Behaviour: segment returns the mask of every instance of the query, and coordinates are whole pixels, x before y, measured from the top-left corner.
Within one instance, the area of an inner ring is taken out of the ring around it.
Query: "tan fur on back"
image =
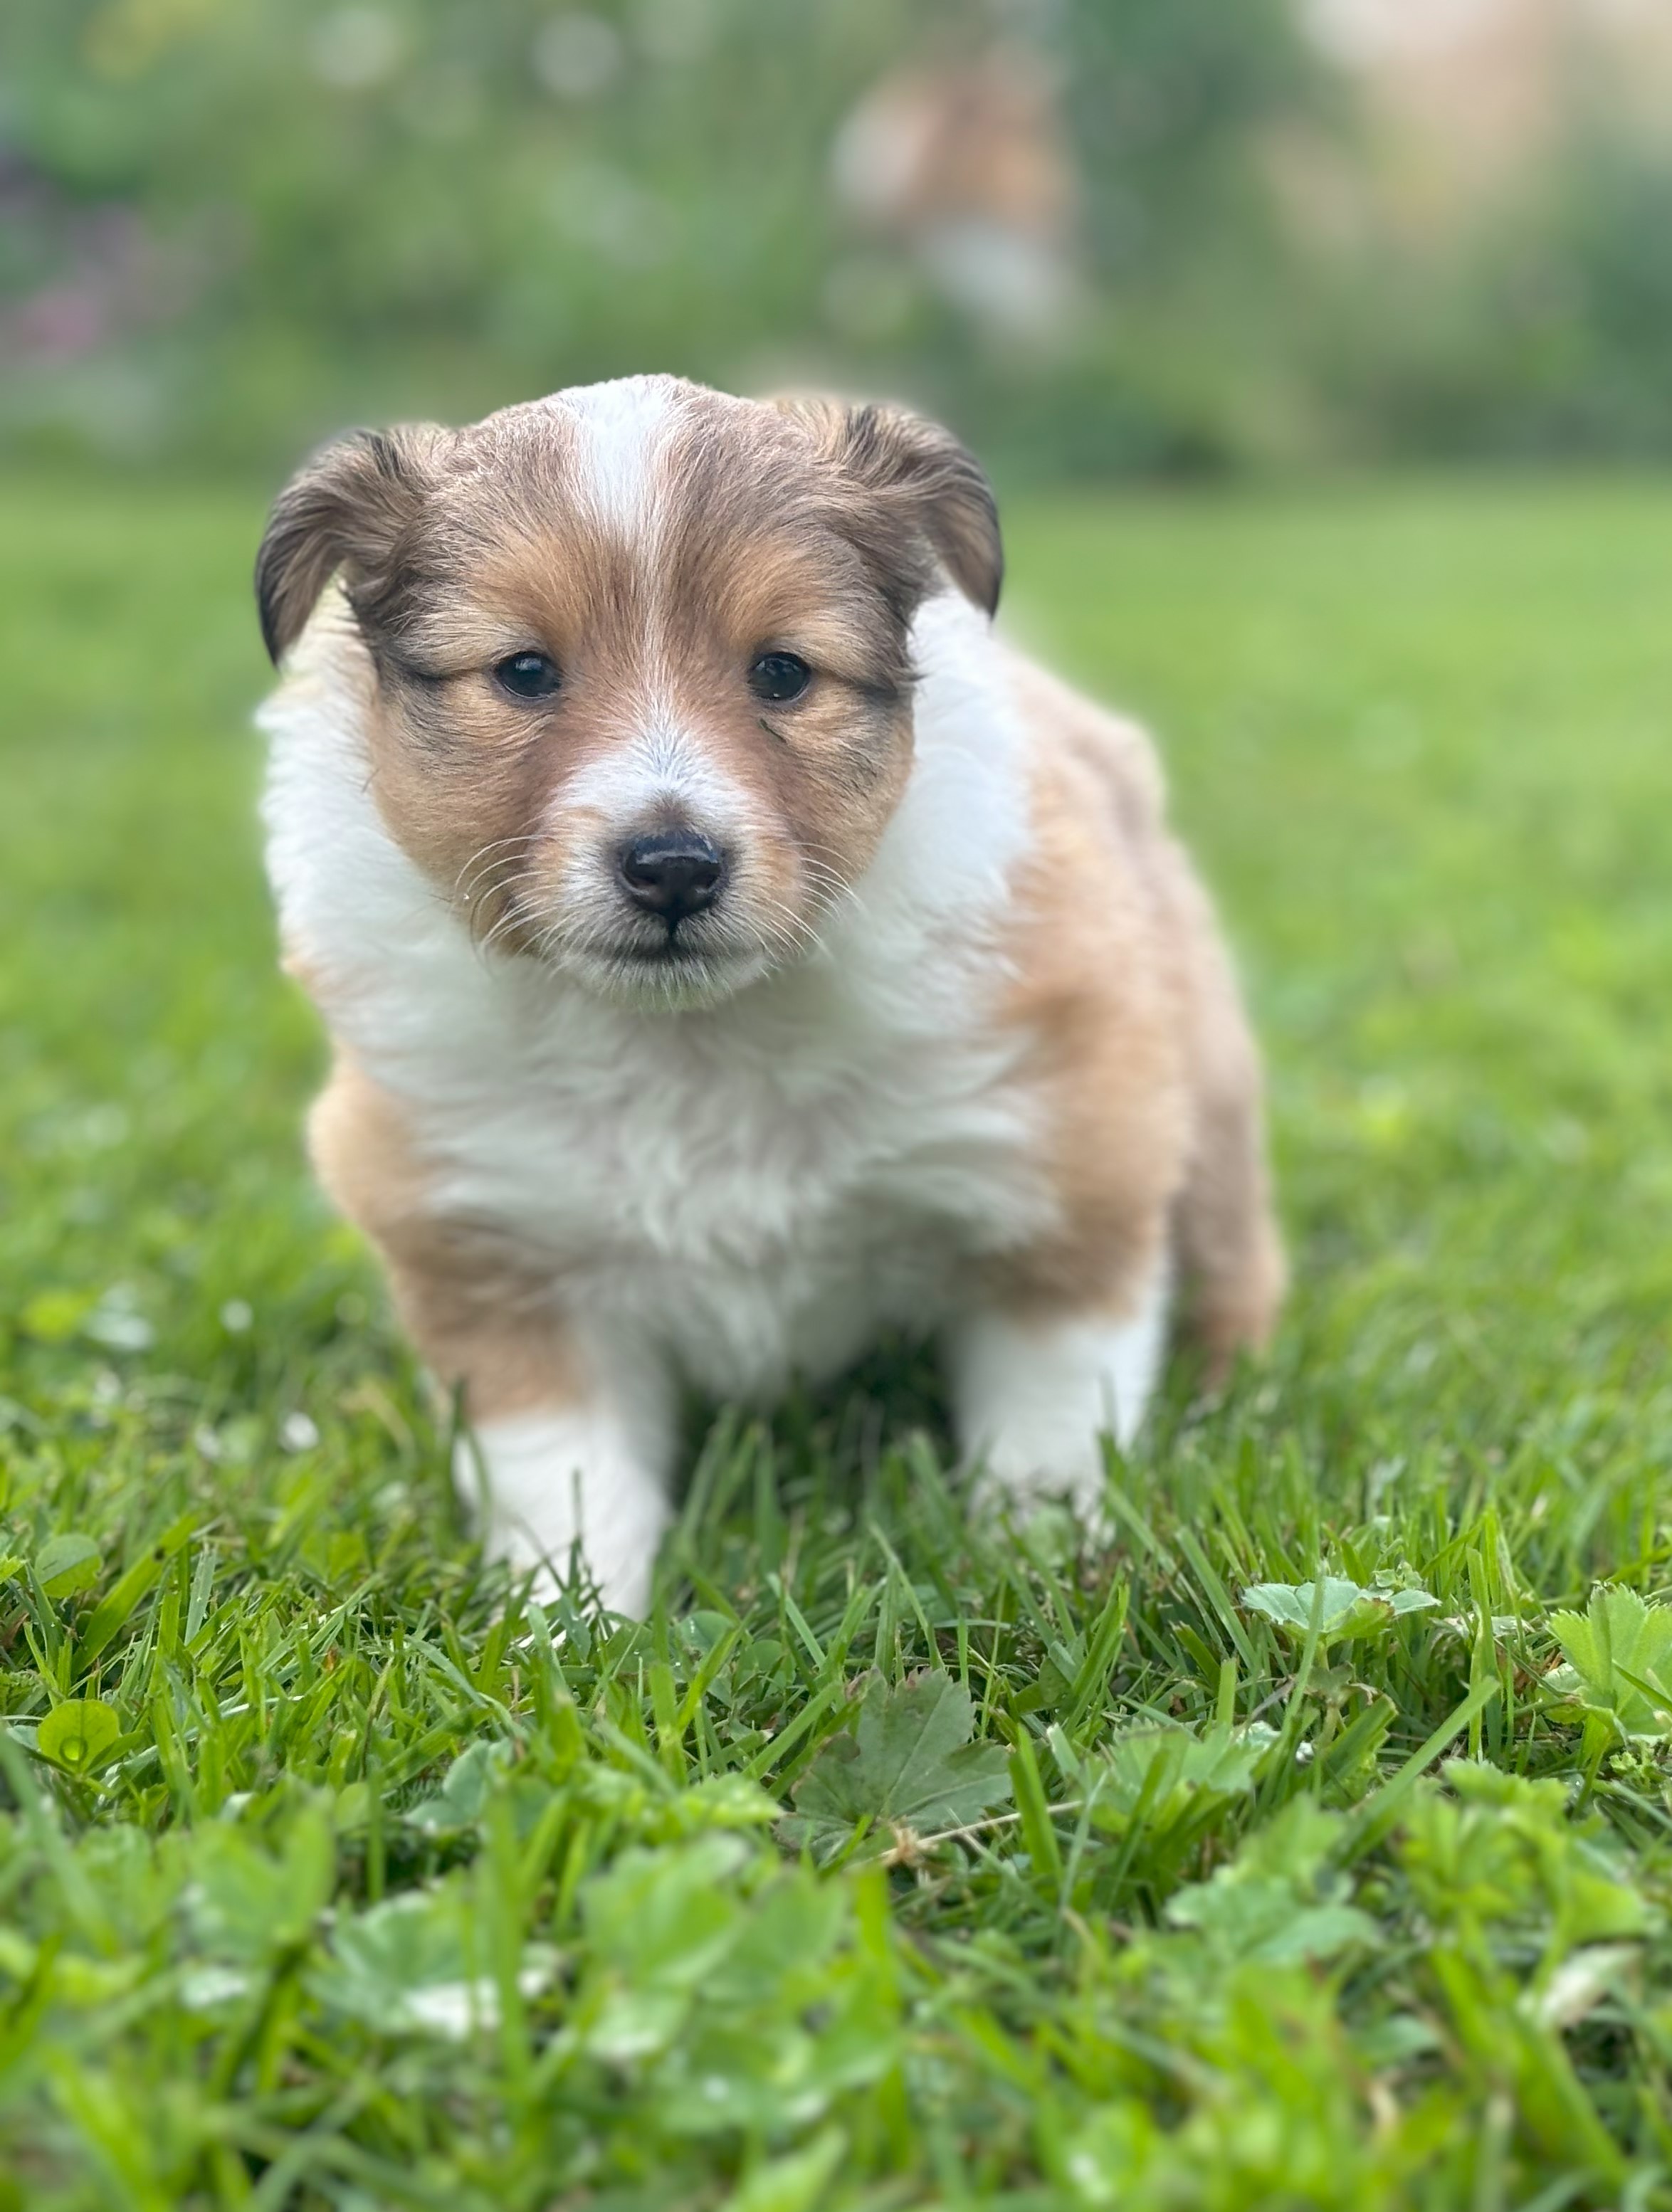
[[[1128,1283],[1146,1272],[1176,1231],[1189,1311],[1214,1373],[1239,1349],[1264,1344],[1280,1303],[1284,1273],[1265,1166],[1258,1060],[1208,900],[1164,818],[1164,784],[1150,738],[1134,725],[1104,712],[1037,666],[1016,659],[1012,676],[1034,739],[1033,838],[1006,949],[1017,975],[1005,1011],[1031,1038],[1031,1065],[1049,1108],[1051,1175],[1061,1198],[1064,1233],[1017,1257],[1011,1273],[1017,1294],[1050,1304],[1118,1303]]]

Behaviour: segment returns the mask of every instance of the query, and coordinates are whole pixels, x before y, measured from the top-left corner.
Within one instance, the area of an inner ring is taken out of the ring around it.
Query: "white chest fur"
[[[818,956],[709,1011],[649,1014],[605,1005],[529,962],[479,956],[457,919],[392,841],[367,790],[355,641],[328,603],[263,720],[274,742],[267,801],[271,866],[288,945],[319,979],[336,1030],[370,1074],[401,1099],[435,1172],[436,1204],[508,1231],[589,1309],[670,1350],[693,1380],[720,1393],[769,1394],[795,1370],[824,1373],[849,1360],[879,1325],[933,1324],[957,1309],[972,1256],[1026,1240],[1049,1223],[1052,1205],[1033,1165],[1034,1116],[1014,1070],[1019,1040],[1002,1035],[990,1018],[1000,987],[992,938],[1025,830],[1025,786],[1001,653],[963,600],[930,601],[913,637],[920,684],[912,783],[855,897],[832,919]]]

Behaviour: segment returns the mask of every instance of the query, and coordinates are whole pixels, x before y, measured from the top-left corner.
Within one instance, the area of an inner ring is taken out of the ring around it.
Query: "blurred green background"
[[[745,388],[815,380],[903,394],[947,416],[1013,479],[1334,465],[1430,456],[1641,458],[1672,448],[1672,8],[1663,0],[6,0],[0,25],[0,452],[273,471],[344,423],[416,414],[460,417],[575,380],[656,367]]]

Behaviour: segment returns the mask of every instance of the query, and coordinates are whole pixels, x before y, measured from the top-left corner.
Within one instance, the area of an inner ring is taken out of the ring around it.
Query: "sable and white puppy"
[[[1018,657],[989,629],[1003,565],[994,498],[978,467],[945,433],[898,409],[811,401],[750,402],[656,376],[565,392],[456,431],[425,426],[353,437],[324,453],[279,497],[257,562],[260,617],[283,681],[262,716],[273,746],[265,810],[286,956],[331,1026],[336,1067],[310,1126],[323,1182],[382,1252],[405,1326],[439,1378],[461,1387],[475,1440],[458,1470],[501,1554],[564,1571],[577,1539],[611,1605],[641,1610],[667,1504],[678,1382],[757,1400],[842,1367],[885,1325],[939,1337],[963,1446],[1000,1491],[1098,1495],[1101,1430],[1132,1439],[1153,1384],[1176,1289],[1214,1365],[1267,1335],[1282,1277],[1263,1159],[1258,1065],[1208,905],[1165,822],[1149,742]]]

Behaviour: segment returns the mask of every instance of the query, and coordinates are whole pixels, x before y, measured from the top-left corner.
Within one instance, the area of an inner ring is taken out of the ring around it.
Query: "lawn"
[[[1666,1033],[1670,489],[1502,483],[1031,504],[1012,517],[1013,626],[1162,730],[1181,818],[1220,890],[1267,1042],[1296,1292],[1274,1356],[1207,1407],[1178,1373],[1135,1458],[1110,1468],[1110,1541],[1049,1514],[1024,1532],[967,1525],[926,1362],[903,1349],[764,1431],[720,1409],[695,1413],[685,1503],[647,1626],[600,1620],[576,1595],[543,1612],[479,1564],[448,1490],[446,1431],[391,1325],[374,1267],[309,1186],[298,1127],[322,1054],[312,1014],[277,975],[252,824],[260,660],[246,583],[260,502],[240,492],[17,478],[0,488],[0,2207],[825,2212],[856,2208],[1630,2207],[1672,2205],[1672,1084]]]

